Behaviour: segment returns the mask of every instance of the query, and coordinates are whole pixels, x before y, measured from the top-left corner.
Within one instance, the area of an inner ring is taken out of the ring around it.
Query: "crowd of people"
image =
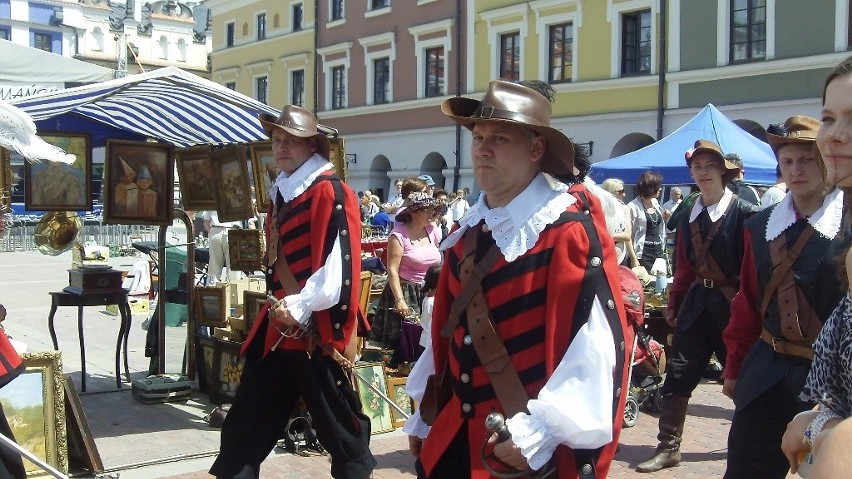
[[[300,395],[305,399],[321,444],[330,453],[333,478],[369,478],[376,462],[369,450],[370,426],[350,382],[358,326],[359,231],[379,218],[388,235],[387,281],[371,323],[370,339],[395,351],[389,365],[417,359],[406,388],[419,407],[404,425],[419,478],[449,478],[542,475],[554,470],[559,478],[605,478],[617,447],[627,393],[633,331],[627,324],[620,274],[630,268],[668,275],[673,270],[665,318],[674,330],[664,383],[656,449],[636,470],[645,474],[678,465],[690,398],[713,355],[725,366],[720,391],[733,399],[734,415],[729,435],[726,478],[778,478],[812,465],[811,478],[836,477],[850,460],[845,452],[852,429],[852,340],[852,301],[848,280],[852,266],[852,164],[852,57],[836,67],[825,84],[822,119],[797,114],[768,129],[768,140],[778,164],[776,184],[760,192],[748,185],[740,158],[708,139],[698,139],[683,157],[694,183],[691,193],[671,187],[668,200],[660,203],[665,179],[652,170],[641,174],[635,185],[635,198],[627,202],[624,182],[613,177],[599,187],[588,180],[589,160],[563,132],[551,126],[552,89],[544,83],[493,80],[481,99],[454,97],[441,104],[442,114],[471,133],[471,164],[481,195],[471,203],[467,191],[446,192],[427,175],[398,179],[393,194],[384,202],[371,191],[357,195],[334,174],[328,159],[329,145],[310,112],[287,105],[279,118],[261,116],[281,172],[270,191],[271,205],[265,223],[268,248],[266,277],[271,299],[256,321],[243,347],[247,360],[237,395],[223,427],[221,452],[210,472],[219,478],[255,478]],[[408,322],[426,327],[403,345]],[[842,288],[829,287],[839,275]]]

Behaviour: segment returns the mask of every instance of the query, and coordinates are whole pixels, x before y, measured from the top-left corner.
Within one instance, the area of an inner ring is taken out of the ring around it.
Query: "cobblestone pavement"
[[[79,395],[98,450],[107,472],[118,473],[122,479],[184,479],[209,478],[207,471],[218,447],[219,431],[206,426],[202,419],[213,407],[202,392],[194,391],[192,399],[185,403],[145,405],[133,400],[128,383],[116,390],[114,375],[115,343],[119,321],[99,307],[87,307],[84,316],[89,392]],[[715,383],[700,384],[690,403],[683,441],[683,463],[678,467],[647,475],[635,473],[633,468],[651,454],[656,443],[657,419],[642,412],[636,427],[623,430],[618,451],[609,478],[719,478],[724,472],[727,434],[732,413],[730,401],[721,394],[721,386]],[[30,351],[52,350],[46,319],[50,309],[49,292],[60,290],[67,285],[71,254],[49,257],[34,253],[7,253],[0,253],[0,301],[6,305],[10,315],[4,325],[14,338],[27,344]],[[261,473],[263,479],[328,478],[329,464],[327,456],[315,454],[303,457],[276,448],[264,463]],[[407,451],[407,436],[397,432],[373,436],[371,446],[379,464],[374,473],[376,479],[414,478],[413,461]],[[76,308],[62,307],[56,314],[56,330],[63,356],[64,371],[80,388],[80,357],[76,323]],[[139,327],[144,315],[134,315],[130,338],[129,362],[132,378],[145,377],[149,361],[144,356],[144,331]],[[167,331],[167,372],[180,370],[186,327],[169,327]],[[126,269],[139,258],[124,257],[111,259],[114,266]]]

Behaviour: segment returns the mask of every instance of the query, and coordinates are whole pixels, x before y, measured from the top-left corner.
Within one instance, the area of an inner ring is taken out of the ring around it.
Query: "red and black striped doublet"
[[[514,261],[507,263],[502,256],[482,279],[482,288],[497,332],[503,341],[529,397],[535,398],[562,359],[573,337],[588,319],[594,297],[598,297],[603,305],[614,337],[617,369],[613,378],[613,441],[601,450],[590,452],[597,460],[599,477],[604,477],[615,450],[624,404],[623,388],[626,382],[626,359],[624,317],[613,243],[609,238],[597,199],[589,198],[592,214],[581,211],[583,201],[576,201],[559,219],[544,230],[533,247]],[[448,317],[451,304],[462,288],[459,275],[464,239],[446,251],[434,312],[433,342],[436,370],[440,371],[448,356],[454,394],[436,419],[424,444],[421,460],[428,473],[466,420],[474,479],[488,477],[479,460],[479,449],[485,436],[484,419],[491,411],[503,411],[472,344],[466,318],[463,313],[449,343],[440,333]],[[560,445],[555,454],[559,462],[559,478],[578,477],[574,451]],[[464,234],[478,234],[476,254],[481,257],[493,243],[493,237],[478,227],[473,227]]]

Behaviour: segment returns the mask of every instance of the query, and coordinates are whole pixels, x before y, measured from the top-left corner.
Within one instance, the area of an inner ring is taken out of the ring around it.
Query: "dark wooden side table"
[[[53,301],[48,319],[48,325],[54,349],[59,350],[57,338],[54,327],[54,316],[59,306],[78,306],[78,334],[80,347],[82,376],[81,383],[81,391],[86,392],[86,366],[83,321],[83,306],[89,306],[117,304],[121,320],[116,347],[115,367],[117,388],[121,389],[121,379],[120,370],[122,343],[124,351],[124,370],[127,381],[131,381],[129,372],[128,357],[128,341],[131,324],[131,312],[128,300],[128,291],[123,289],[109,291],[93,292],[79,292],[60,291],[50,292]]]

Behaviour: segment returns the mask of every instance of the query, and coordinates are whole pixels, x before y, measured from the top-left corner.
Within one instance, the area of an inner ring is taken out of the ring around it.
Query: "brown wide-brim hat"
[[[315,137],[317,144],[317,153],[325,159],[329,159],[330,151],[330,143],[328,137],[323,133],[318,130],[318,122],[315,115],[308,110],[292,105],[287,105],[282,110],[280,115],[276,118],[272,115],[265,113],[261,113],[258,117],[263,128],[270,137],[274,129],[278,129],[282,130],[292,135],[303,138],[308,138]]]
[[[686,152],[685,155],[687,166],[691,166],[691,161],[697,154],[708,153],[716,157],[720,160],[725,171],[722,176],[723,183],[726,184],[738,176],[741,169],[726,159],[725,159],[720,147],[715,143],[709,140],[698,140],[694,143],[694,147]]]
[[[456,97],[445,100],[441,106],[441,111],[453,120],[471,130],[476,123],[487,122],[502,123],[521,126],[534,131],[546,139],[547,145],[540,163],[541,170],[552,175],[574,174],[574,145],[570,139],[560,131],[550,126],[552,111],[550,101],[540,93],[526,86],[503,80],[494,80],[489,83],[486,93],[481,101],[464,97]]]
[[[778,150],[783,146],[789,144],[814,144],[820,125],[820,121],[812,117],[801,115],[796,115],[788,118],[781,127],[775,125],[769,129],[773,133],[767,132],[767,140],[777,158]]]

